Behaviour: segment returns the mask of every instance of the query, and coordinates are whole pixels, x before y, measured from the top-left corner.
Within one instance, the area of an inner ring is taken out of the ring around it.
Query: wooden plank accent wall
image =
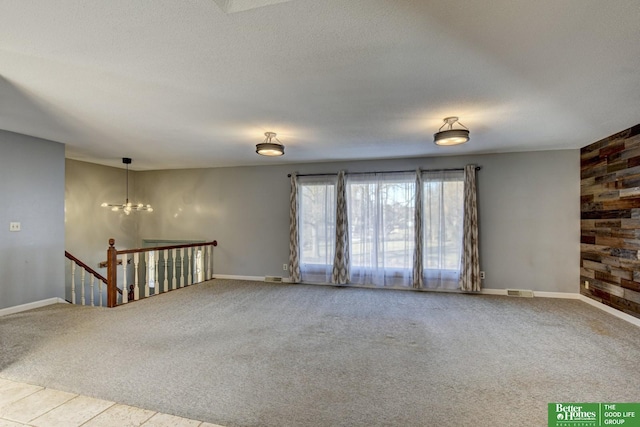
[[[585,147],[581,149],[581,278],[580,290],[581,294],[629,314],[640,318],[640,124]]]

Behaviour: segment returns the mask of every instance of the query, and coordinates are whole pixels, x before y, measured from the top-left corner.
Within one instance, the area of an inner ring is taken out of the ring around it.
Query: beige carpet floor
[[[0,377],[11,379],[228,426],[542,426],[547,424],[547,404],[551,402],[640,402],[640,329],[577,300],[523,298],[274,284],[225,280],[215,280],[113,309],[82,307],[60,304],[0,318]]]

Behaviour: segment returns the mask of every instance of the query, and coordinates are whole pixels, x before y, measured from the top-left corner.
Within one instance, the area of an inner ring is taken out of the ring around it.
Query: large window
[[[398,174],[372,174],[356,175],[347,179],[347,206],[349,225],[351,272],[351,282],[357,284],[372,284],[384,286],[399,286],[409,282],[411,278],[415,240],[414,220],[415,212],[415,173],[402,173]]]
[[[415,281],[413,277],[415,257],[421,258],[424,288],[457,288],[460,268],[463,226],[464,171],[430,171],[422,173],[419,181],[415,172],[397,173],[354,174],[346,178],[346,202],[348,224],[349,282],[355,284],[400,287],[412,287]],[[299,236],[301,275],[304,282],[330,282],[335,250],[337,195],[337,178],[333,176],[298,177],[299,193]],[[422,227],[415,226],[416,217],[422,218]],[[417,232],[421,239],[421,246],[416,248]],[[416,206],[417,195],[421,201],[420,205]],[[422,187],[416,189],[417,181]]]
[[[299,177],[299,227],[300,249],[300,260],[302,280],[306,282],[317,282],[326,283],[330,282],[335,248],[336,177],[326,176],[319,177]]]
[[[464,171],[436,171],[434,172],[423,172],[422,176],[423,186],[423,260],[424,282],[427,287],[436,288],[454,289],[458,287],[459,274],[461,262],[463,227],[464,195]]]

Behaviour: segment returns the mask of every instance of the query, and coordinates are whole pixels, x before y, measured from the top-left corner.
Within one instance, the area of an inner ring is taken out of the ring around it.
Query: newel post
[[[109,247],[107,253],[107,307],[117,307],[117,252],[114,246],[115,241],[112,237],[109,241]]]

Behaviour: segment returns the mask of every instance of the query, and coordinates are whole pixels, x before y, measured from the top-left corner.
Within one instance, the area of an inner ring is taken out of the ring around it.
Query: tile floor
[[[79,395],[28,384],[16,382],[0,378],[0,427],[17,427],[24,426],[47,427],[132,427],[137,426],[154,427],[223,427],[218,425],[184,418]]]

